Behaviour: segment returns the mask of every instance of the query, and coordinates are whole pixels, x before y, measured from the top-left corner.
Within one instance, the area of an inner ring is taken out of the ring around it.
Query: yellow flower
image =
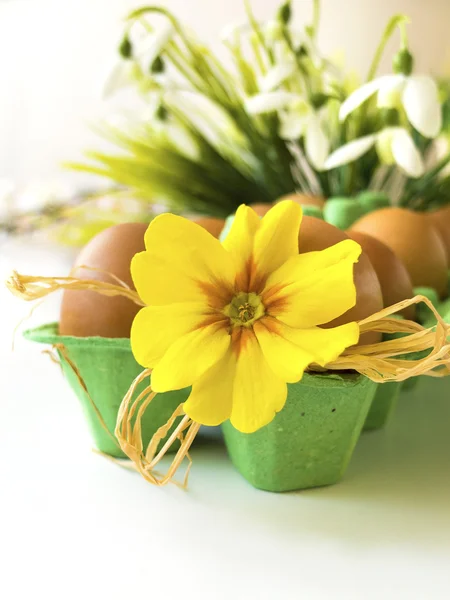
[[[161,214],[150,223],[145,238],[146,250],[133,257],[131,270],[136,289],[147,306],[136,315],[131,332],[131,346],[136,359],[141,365],[153,369],[151,381],[154,392],[164,392],[192,386],[190,395],[184,406],[185,413],[200,424],[217,425],[228,419],[240,431],[250,433],[269,423],[284,406],[287,395],[287,384],[300,381],[305,370],[312,362],[324,366],[358,341],[359,327],[355,322],[328,329],[318,327],[343,314],[356,303],[356,294],[353,278],[353,266],[361,252],[360,246],[352,240],[346,240],[323,251],[298,254],[298,238],[302,215],[299,204],[287,201],[274,206],[261,220],[252,209],[244,205],[239,207],[228,237],[221,243],[198,225],[173,214]]]

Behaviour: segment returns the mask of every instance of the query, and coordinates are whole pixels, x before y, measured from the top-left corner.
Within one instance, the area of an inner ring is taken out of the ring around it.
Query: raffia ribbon
[[[387,308],[359,322],[361,334],[372,331],[392,334],[401,333],[405,336],[369,345],[362,345],[349,348],[339,357],[324,368],[314,364],[309,367],[311,371],[354,370],[375,382],[402,381],[414,376],[423,375],[442,377],[450,374],[450,345],[447,340],[450,334],[450,325],[446,324],[429,299],[423,296],[417,296]],[[115,434],[122,450],[133,462],[136,468],[147,481],[155,485],[161,486],[171,482],[184,459],[188,458],[188,465],[182,485],[185,487],[192,462],[189,455],[189,450],[201,425],[184,413],[183,404],[179,405],[165,425],[159,428],[145,450],[143,446],[141,427],[142,416],[156,395],[149,385],[134,399],[137,386],[152,373],[146,368],[133,382],[123,400],[118,413]],[[40,277],[21,275],[15,271],[8,280],[7,285],[11,292],[25,300],[39,299],[59,289],[89,290],[110,296],[120,295],[128,298],[140,306],[144,305],[137,293],[115,277],[116,283],[109,283],[93,280],[81,280],[74,277]],[[436,317],[437,325],[428,329],[412,321],[391,318],[406,307],[424,302]],[[177,438],[182,443],[165,474],[156,473],[155,468]],[[407,360],[401,356],[429,350],[424,358]],[[158,452],[159,443],[165,439],[179,416],[180,421]]]

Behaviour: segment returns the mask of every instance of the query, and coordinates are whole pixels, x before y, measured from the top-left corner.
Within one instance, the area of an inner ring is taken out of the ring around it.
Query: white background
[[[42,347],[17,338],[15,352],[10,351],[13,328],[31,307],[0,289],[0,490],[0,559],[1,597],[10,600],[41,598],[48,600],[130,600],[138,597],[177,600],[181,597],[222,600],[444,600],[450,599],[450,406],[447,381],[438,382],[435,397],[422,389],[403,398],[391,424],[383,431],[362,434],[343,482],[331,487],[289,494],[273,494],[254,490],[233,468],[222,445],[212,442],[194,447],[189,491],[183,492],[174,486],[155,488],[134,474],[91,452],[91,444],[78,403],[53,362],[41,353]],[[0,252],[0,275],[2,279],[13,265],[25,272],[65,274],[70,257],[38,244],[22,246],[16,242]],[[57,298],[43,304],[26,324],[52,321],[58,314]]]
[[[37,346],[17,338],[15,353],[10,352],[13,329],[31,307],[12,297],[0,284],[0,597],[9,600],[44,598],[48,600],[156,598],[330,600],[448,600],[450,596],[450,404],[443,388],[435,398],[420,391],[402,399],[393,423],[383,431],[362,436],[344,480],[334,487],[281,495],[255,491],[234,471],[221,444],[198,445],[193,451],[194,464],[188,493],[174,487],[156,490],[137,476],[93,454],[79,406],[55,366]],[[98,94],[120,32],[119,18],[136,3],[124,0],[14,0],[0,3],[0,174],[23,182],[57,175],[59,161],[76,158],[95,139],[85,124],[105,112]],[[450,10],[448,0],[325,0],[322,39],[325,49],[345,47],[350,65],[363,69],[389,14],[407,10],[414,18],[411,32],[414,48],[420,48],[420,68],[440,70],[444,61]],[[0,246],[0,280],[13,268],[38,274],[66,274],[72,258],[70,252],[42,244],[17,242]],[[176,9],[210,41],[225,21],[241,19],[241,0],[174,0],[163,3]],[[26,325],[58,318],[57,298],[47,301]],[[275,7],[276,0],[253,0],[254,8],[263,18]],[[300,13],[308,14],[309,2],[296,1]]]
[[[10,177],[20,184],[60,176],[82,184],[87,177],[60,170],[62,161],[78,160],[86,148],[97,148],[100,143],[89,127],[110,109],[100,98],[103,81],[115,59],[115,49],[122,33],[122,18],[133,8],[146,4],[137,0],[11,0],[0,2],[0,177]],[[416,53],[417,71],[450,72],[450,44],[449,40],[450,2],[444,0],[322,0],[322,22],[319,39],[321,47],[328,53],[338,49],[344,50],[349,67],[365,73],[389,16],[403,11],[412,17],[409,32],[412,50]],[[161,0],[153,2],[172,9],[220,53],[218,35],[225,24],[244,19],[243,0]],[[255,14],[263,20],[273,15],[280,0],[252,0]],[[292,0],[298,23],[310,21],[312,0]],[[399,46],[397,33],[389,47],[383,65],[384,70],[389,69],[393,51]],[[118,98],[114,106],[122,105]]]

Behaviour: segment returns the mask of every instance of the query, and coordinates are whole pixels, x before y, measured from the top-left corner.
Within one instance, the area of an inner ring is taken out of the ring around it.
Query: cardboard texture
[[[64,345],[70,359],[76,366],[88,390],[90,396],[100,413],[109,431],[113,436],[120,404],[134,379],[143,369],[135,360],[132,354],[129,339],[121,338],[106,338],[94,337],[82,338],[58,335],[58,324],[49,324],[25,332],[24,337],[33,341],[46,344],[60,343]],[[104,429],[86,393],[74,372],[63,356],[59,353],[63,372],[65,377],[81,403],[95,446],[101,451],[114,457],[125,458],[124,454],[111,436]],[[189,388],[180,391],[158,394],[148,407],[142,419],[142,436],[145,447],[159,427],[165,424],[177,406],[186,400],[189,394]],[[146,388],[147,383],[143,381],[136,394]],[[174,444],[171,450],[176,450],[178,445]]]
[[[352,198],[342,197],[335,197],[328,200],[325,204],[323,211],[325,221],[340,229],[345,230],[349,228],[357,220],[364,215],[364,210],[361,205]]]
[[[222,425],[226,444],[231,459],[237,469],[254,487],[269,491],[281,492],[334,484],[343,476],[363,426],[378,385],[358,374],[305,374],[301,382],[288,386],[288,396],[285,407],[277,414],[272,422],[254,433],[246,434],[237,431],[229,421]]]
[[[385,426],[391,417],[393,413],[402,387],[402,383],[394,382],[387,382],[389,383],[378,384],[378,386],[363,428],[364,431],[376,430]]]

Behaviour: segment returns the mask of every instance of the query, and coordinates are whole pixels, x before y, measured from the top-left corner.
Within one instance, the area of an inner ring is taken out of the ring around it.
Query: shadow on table
[[[447,382],[434,380],[431,394],[429,383],[421,381],[413,392],[403,394],[392,422],[382,431],[364,433],[359,441],[349,468],[342,482],[333,486],[283,494],[268,493],[255,490],[233,469],[221,444],[212,444],[207,448],[198,447],[199,461],[194,460],[194,470],[218,468],[223,474],[215,491],[207,490],[206,472],[200,473],[190,491],[200,503],[204,492],[222,510],[229,511],[229,517],[271,529],[284,530],[287,535],[313,536],[324,535],[352,543],[365,542],[379,543],[419,540],[423,542],[450,544],[450,401]]]

